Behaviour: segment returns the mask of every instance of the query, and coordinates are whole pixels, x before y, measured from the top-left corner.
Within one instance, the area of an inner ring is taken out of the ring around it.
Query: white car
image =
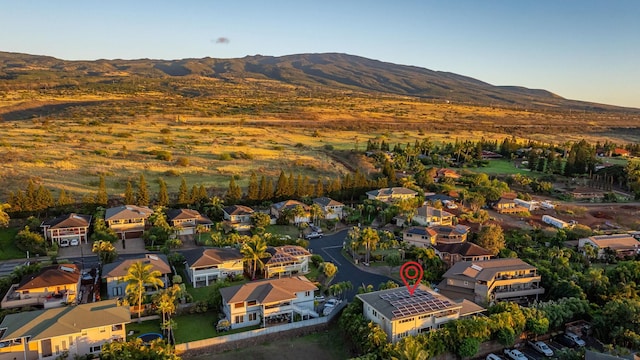
[[[323,311],[323,315],[325,315],[325,316],[332,312],[335,308],[340,302],[339,300],[335,299],[328,299],[324,305]]]
[[[563,335],[567,338],[572,342],[578,347],[584,347],[586,344],[584,340],[574,333],[570,332],[567,332]]]
[[[69,240],[67,239],[62,239],[61,241],[60,239],[59,246],[62,247],[68,247],[69,245]]]
[[[526,356],[521,352],[519,350],[513,349],[504,349],[504,354],[509,358],[513,360],[528,360]]]
[[[547,344],[542,341],[538,341],[534,342],[530,342],[531,347],[538,352],[548,357],[550,357],[554,355],[553,351]]]
[[[71,239],[69,244],[71,245],[69,246],[78,246],[79,244],[79,239],[75,238],[73,239]]]

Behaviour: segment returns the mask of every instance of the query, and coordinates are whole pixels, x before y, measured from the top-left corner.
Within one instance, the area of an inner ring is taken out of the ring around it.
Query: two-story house
[[[514,214],[528,212],[529,210],[523,206],[519,205],[515,200],[516,194],[511,193],[507,193],[502,196],[495,204],[492,205],[493,209],[499,213],[506,214]]]
[[[144,206],[128,205],[121,205],[123,206],[114,207],[106,209],[105,214],[105,221],[108,227],[113,229],[119,237],[121,239],[132,239],[141,238],[146,228],[146,221],[153,212],[150,208]]]
[[[295,200],[288,200],[280,202],[271,205],[270,209],[271,215],[276,218],[280,218],[281,216],[285,215],[287,211],[292,212],[296,211],[296,208],[301,208],[302,210],[301,214],[297,214],[291,218],[291,223],[295,224],[306,223],[310,223],[310,208],[305,204],[299,201]]]
[[[254,212],[252,208],[242,205],[232,205],[224,208],[223,211],[224,225],[228,228],[237,231],[249,231],[252,225],[252,221],[251,217]]]
[[[428,247],[436,243],[437,235],[438,235],[436,231],[428,227],[421,227],[415,226],[407,228],[403,231],[403,241],[411,245],[415,245],[417,247]]]
[[[50,241],[53,245],[55,243],[61,246],[67,246],[75,242],[71,240],[76,240],[77,244],[86,243],[88,242],[88,231],[92,218],[90,215],[86,215],[71,213],[49,220],[43,221],[40,227],[43,229],[44,237],[46,241]]]
[[[597,252],[596,257],[599,259],[605,259],[608,250],[618,258],[623,258],[627,256],[634,256],[640,253],[640,241],[628,234],[613,234],[611,235],[602,235],[579,239],[578,244],[578,249],[584,253],[584,248],[587,244],[593,247]]]
[[[479,261],[488,260],[494,257],[491,252],[471,242],[465,242],[461,243],[447,243],[437,244],[433,246],[436,254],[442,260],[450,267],[454,264],[461,261]]]
[[[458,243],[465,242],[467,238],[470,228],[465,225],[458,224],[454,226],[448,225],[436,225],[429,228],[437,233],[436,243],[440,244],[451,243]]]
[[[0,304],[3,309],[10,308],[17,308],[29,306],[43,306],[45,309],[57,307],[75,302],[80,288],[81,273],[77,265],[73,264],[60,264],[42,268],[38,273],[25,276],[19,284],[13,284]]]
[[[0,342],[5,345],[0,350],[0,356],[4,359],[32,359],[47,360],[60,359],[66,352],[70,358],[88,355],[97,356],[105,343],[113,341],[125,341],[126,337],[125,325],[131,321],[129,308],[125,306],[118,306],[115,299],[72,306],[52,309],[30,311],[6,315],[0,325]]]
[[[314,293],[318,288],[304,276],[254,281],[240,285],[228,287],[220,289],[223,305],[223,313],[233,329],[249,326],[258,325],[265,327],[285,322],[292,322],[294,315],[298,314],[304,318],[319,317],[314,310]]]
[[[451,226],[453,223],[454,215],[442,209],[440,209],[427,205],[419,207],[416,211],[416,213],[412,219],[412,221],[422,226],[447,225]]]
[[[455,302],[423,285],[419,285],[412,295],[405,286],[401,287],[356,295],[363,303],[363,314],[365,319],[378,324],[387,335],[387,341],[394,343],[405,337],[436,330],[446,323],[453,320],[479,313],[485,310],[481,307],[466,300]]]
[[[537,268],[517,258],[505,258],[480,261],[462,262],[455,263],[443,276],[443,280],[438,286],[439,292],[451,298],[464,298],[479,304],[486,304],[498,301],[520,301],[524,302],[533,299],[544,293],[544,288],[540,287],[541,276],[537,273]]]
[[[241,276],[243,273],[243,257],[239,250],[234,248],[198,248],[189,250],[183,252],[185,259],[187,273],[190,281],[193,287],[199,287],[208,286],[218,280],[223,280],[230,276]]]
[[[171,209],[167,211],[167,220],[170,225],[178,229],[177,234],[180,235],[192,235],[196,234],[198,225],[202,225],[205,229],[209,229],[214,224],[208,217],[193,209]]]
[[[328,197],[320,197],[312,200],[314,204],[318,205],[322,208],[325,220],[338,219],[342,219],[343,215],[344,204]]]
[[[404,187],[392,187],[390,188],[383,188],[366,192],[368,199],[372,200],[376,200],[388,203],[396,202],[402,200],[415,198],[419,194],[415,191]]]
[[[109,299],[121,297],[125,296],[125,289],[127,284],[124,279],[128,272],[130,266],[135,263],[140,262],[144,264],[150,264],[152,271],[159,271],[162,275],[162,279],[165,288],[169,283],[169,275],[171,275],[172,271],[166,256],[162,254],[145,254],[133,258],[123,259],[119,259],[112,263],[104,264],[102,272],[102,279],[106,282],[107,288],[107,295]],[[156,289],[149,289],[150,292]]]
[[[309,272],[309,264],[312,254],[302,247],[291,245],[284,245],[286,246],[271,247],[267,248],[267,252],[271,255],[264,265],[265,278],[288,276],[301,274],[305,274]]]

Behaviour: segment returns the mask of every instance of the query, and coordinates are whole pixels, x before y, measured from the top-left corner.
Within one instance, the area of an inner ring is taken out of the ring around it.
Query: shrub
[[[156,158],[159,160],[167,161],[171,161],[172,157],[172,154],[168,151],[163,150],[159,150],[155,152]]]
[[[171,133],[171,130],[168,128],[164,128],[159,131],[163,134],[167,134]]]
[[[332,151],[334,150],[334,146],[330,144],[326,144],[328,145],[324,145],[324,149],[327,150]]]
[[[231,155],[228,153],[223,153],[219,155],[219,160],[224,161],[228,161],[232,159]]]
[[[176,177],[180,176],[180,172],[174,169],[170,169],[172,170],[167,170],[164,174],[168,176],[175,177]]]
[[[188,158],[184,157],[179,157],[176,162],[176,165],[184,167],[189,166],[190,162]]]

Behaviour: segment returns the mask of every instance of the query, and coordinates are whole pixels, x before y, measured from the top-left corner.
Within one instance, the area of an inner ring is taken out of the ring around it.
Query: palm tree
[[[129,295],[133,295],[137,299],[138,311],[138,318],[140,321],[142,306],[142,301],[146,286],[152,286],[156,289],[164,286],[164,282],[161,279],[162,273],[157,270],[153,270],[153,266],[150,264],[146,264],[142,262],[134,262],[128,269],[127,273],[124,278],[124,281],[128,283],[124,291]]]
[[[394,354],[391,359],[398,360],[427,360],[429,357],[429,353],[424,349],[424,345],[419,342],[416,337],[410,336],[402,339],[400,343],[396,344]]]
[[[271,256],[267,251],[267,245],[266,240],[262,238],[257,236],[253,236],[247,241],[242,245],[241,252],[245,261],[249,263],[252,274],[252,279],[255,279],[255,276],[258,265],[262,267],[265,265],[262,259]]]
[[[380,240],[378,233],[375,229],[371,228],[366,228],[361,231],[359,242],[361,246],[365,247],[366,253],[366,263],[369,263],[370,259],[370,252],[377,249],[377,246]]]
[[[201,244],[201,235],[202,233],[207,231],[207,229],[204,225],[200,224],[198,224],[195,229],[195,231],[198,235],[198,244]]]
[[[310,208],[309,212],[313,219],[313,224],[316,225],[318,224],[318,217],[323,213],[323,209],[322,208],[319,204],[315,203],[311,205]]]

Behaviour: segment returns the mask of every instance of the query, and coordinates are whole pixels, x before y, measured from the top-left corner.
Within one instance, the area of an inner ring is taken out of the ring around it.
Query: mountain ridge
[[[249,79],[271,80],[294,86],[314,88],[318,87],[339,90],[404,96],[448,102],[465,103],[475,105],[517,107],[534,109],[579,110],[598,112],[623,112],[640,113],[639,109],[567,99],[544,89],[532,89],[515,85],[492,85],[481,80],[451,72],[437,71],[410,65],[400,65],[343,53],[313,53],[278,56],[249,55],[241,58],[221,59],[208,57],[202,58],[187,58],[175,60],[143,59],[124,60],[120,59],[78,60],[64,60],[49,56],[4,52],[0,52],[0,80],[17,80],[20,75],[38,72],[49,81],[60,81],[64,78],[75,77],[108,78],[134,76],[154,78],[189,78],[198,77],[216,79],[233,82]]]

